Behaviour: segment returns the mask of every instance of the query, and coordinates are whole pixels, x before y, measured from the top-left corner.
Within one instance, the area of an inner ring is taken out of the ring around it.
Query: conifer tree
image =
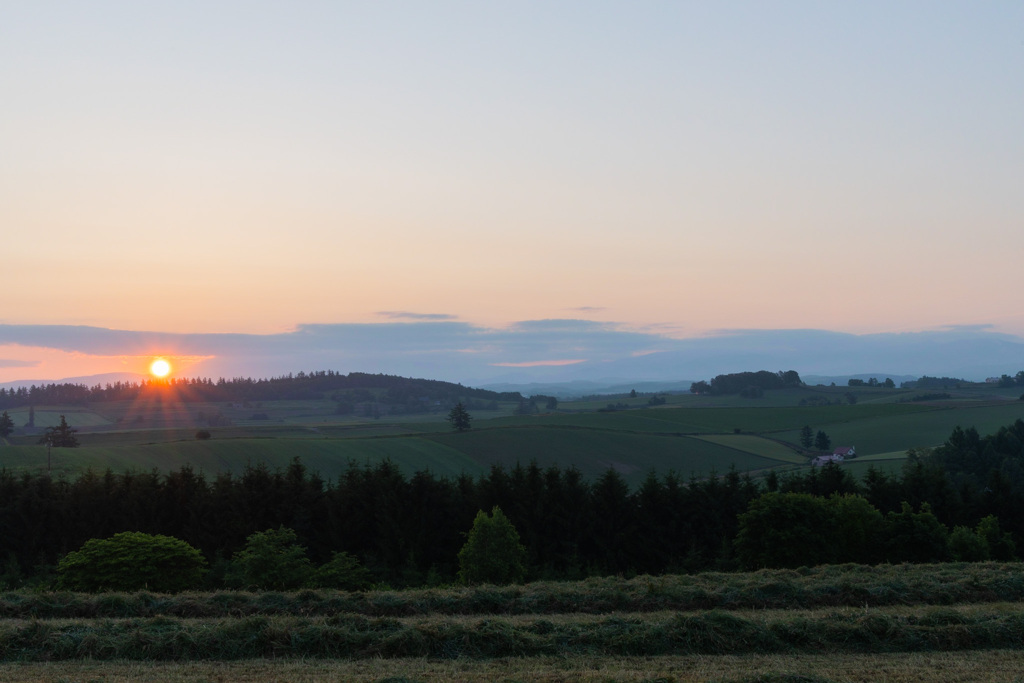
[[[472,418],[461,401],[452,408],[447,419],[454,429],[460,432],[465,431],[470,429],[470,423]]]
[[[13,431],[15,426],[7,411],[3,411],[2,415],[0,415],[0,437],[8,437]]]

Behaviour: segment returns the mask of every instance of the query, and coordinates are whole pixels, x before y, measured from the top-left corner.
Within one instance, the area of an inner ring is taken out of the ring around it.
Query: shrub
[[[989,559],[989,551],[986,539],[965,526],[956,526],[949,536],[948,545],[950,554],[955,561],[962,562],[970,562],[983,561]]]
[[[766,493],[751,502],[746,512],[739,515],[739,526],[734,546],[738,559],[746,568],[814,566],[828,561],[833,537],[831,527],[832,513],[826,499],[803,493]]]
[[[207,430],[198,430],[195,434],[195,440],[206,440],[211,438],[211,433]]]
[[[891,512],[886,516],[887,560],[891,562],[914,562],[921,563],[947,560],[948,555],[948,531],[934,515],[928,503],[923,503],[919,512],[915,513],[907,502],[902,502],[900,512]]]
[[[316,569],[311,582],[317,587],[338,589],[352,591],[361,591],[369,589],[373,583],[373,575],[360,562],[357,558],[345,552],[334,552],[330,561]]]
[[[199,587],[206,569],[206,561],[199,551],[184,541],[173,537],[135,532],[123,532],[106,539],[91,539],[84,544],[81,549],[70,553],[60,560],[58,567],[58,586],[64,589],[91,592],[108,590],[127,591],[146,589],[161,592],[176,592]]]
[[[478,512],[471,528],[467,535],[467,541],[458,554],[460,580],[466,584],[489,583],[500,585],[521,582],[526,575],[526,548],[521,544],[518,532],[499,507],[495,505],[490,516],[482,511]]]
[[[279,528],[254,533],[248,537],[244,548],[234,554],[225,579],[228,585],[239,588],[256,588],[266,590],[290,590],[305,587],[313,575],[313,567],[306,553],[306,548],[300,544],[296,532],[283,526]]]

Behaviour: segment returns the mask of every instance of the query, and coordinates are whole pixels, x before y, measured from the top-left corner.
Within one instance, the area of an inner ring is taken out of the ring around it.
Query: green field
[[[1024,416],[1024,402],[966,393],[951,401],[907,403],[908,391],[861,389],[857,405],[835,403],[817,407],[796,405],[812,395],[843,396],[846,387],[779,390],[757,400],[674,395],[666,406],[646,407],[646,398],[622,399],[644,407],[606,412],[580,411],[578,403],[564,402],[558,410],[524,416],[512,415],[513,404],[503,404],[498,411],[477,411],[471,431],[454,434],[440,413],[374,418],[335,415],[332,401],[271,401],[255,404],[176,403],[172,401],[103,403],[88,406],[36,406],[36,429],[26,430],[27,408],[10,411],[18,430],[0,446],[0,468],[38,471],[46,467],[45,448],[37,445],[44,428],[57,424],[62,413],[79,432],[80,449],[54,449],[51,456],[53,470],[71,477],[85,470],[173,470],[187,464],[208,474],[224,471],[237,472],[260,461],[272,468],[286,466],[295,456],[326,478],[335,479],[353,462],[360,464],[391,460],[407,474],[423,469],[442,476],[477,475],[496,465],[510,467],[535,461],[542,466],[577,467],[588,479],[613,468],[635,486],[651,471],[703,475],[735,467],[741,471],[789,470],[806,465],[812,454],[798,448],[799,431],[805,424],[828,433],[834,446],[854,445],[859,457],[843,466],[860,476],[871,466],[890,471],[900,469],[906,449],[942,444],[955,426],[975,426],[983,435]],[[229,425],[206,427],[199,417],[216,415]],[[212,439],[198,442],[194,436],[201,427],[211,432]]]
[[[767,458],[771,460],[796,464],[806,464],[807,456],[797,452],[792,447],[773,440],[757,436],[737,434],[727,435],[708,435],[697,437],[701,440],[706,441]]]

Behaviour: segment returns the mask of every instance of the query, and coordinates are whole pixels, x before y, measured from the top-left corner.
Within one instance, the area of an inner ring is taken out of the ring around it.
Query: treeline
[[[927,512],[948,532],[961,526],[972,529],[991,516],[1016,547],[1024,549],[1024,422],[1020,421],[982,438],[973,430],[955,430],[946,444],[929,455],[914,451],[898,476],[870,469],[862,483],[834,465],[782,477],[771,474],[761,483],[735,471],[702,479],[652,473],[633,491],[614,469],[589,482],[575,468],[540,467],[535,463],[506,470],[498,466],[480,477],[439,478],[425,471],[406,478],[393,463],[351,467],[339,480],[328,483],[296,460],[284,471],[251,466],[240,475],[220,474],[211,479],[186,467],[165,476],[156,473],[86,474],[73,482],[41,475],[0,473],[0,562],[6,561],[6,576],[45,575],[65,553],[78,549],[86,540],[131,530],[173,536],[199,548],[210,561],[212,580],[217,582],[217,571],[253,532],[284,526],[295,530],[316,564],[326,562],[334,552],[349,552],[381,580],[397,586],[452,581],[457,574],[457,555],[477,512],[499,506],[512,521],[528,551],[529,578],[570,579],[591,575],[680,572],[739,568],[736,543],[740,515],[765,493],[810,495],[857,494],[881,515]],[[810,519],[826,539],[835,537],[829,516]],[[945,559],[944,550],[930,560]]]
[[[394,402],[425,401],[455,402],[461,399],[474,399],[486,401],[519,401],[523,397],[517,392],[496,392],[443,381],[356,372],[344,374],[328,370],[299,373],[265,379],[239,378],[214,380],[207,378],[174,378],[167,380],[144,380],[140,382],[118,382],[92,386],[77,384],[52,384],[6,389],[0,388],[0,410],[30,405],[77,405],[93,402],[135,400],[141,397],[159,397],[173,393],[178,399],[190,401],[235,401],[302,400],[323,399],[328,393],[358,390],[382,390],[394,398]]]
[[[717,375],[710,382],[702,381],[691,383],[690,392],[696,394],[727,395],[732,394],[739,394],[754,398],[760,396],[763,391],[768,390],[798,387],[803,385],[799,375],[795,370],[774,372],[767,371],[747,372]]]

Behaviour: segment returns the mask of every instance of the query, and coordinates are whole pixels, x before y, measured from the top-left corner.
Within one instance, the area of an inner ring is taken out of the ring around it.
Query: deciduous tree
[[[184,541],[173,537],[135,532],[123,532],[106,539],[93,539],[86,542],[80,550],[69,553],[60,560],[58,567],[58,584],[62,589],[82,591],[132,591],[146,589],[159,592],[176,592],[200,587],[206,568],[206,560],[198,550]]]
[[[518,532],[498,506],[494,506],[490,516],[481,510],[477,513],[464,545],[458,555],[460,580],[467,584],[489,583],[500,585],[521,582],[526,574],[527,549],[521,544]]]

